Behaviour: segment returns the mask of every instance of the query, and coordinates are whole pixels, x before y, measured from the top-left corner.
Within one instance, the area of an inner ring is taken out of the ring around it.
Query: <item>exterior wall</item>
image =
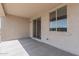
[[[2,21],[5,16],[4,10],[3,9],[1,3],[0,4],[0,43],[2,38],[1,36],[2,34]]]
[[[3,9],[1,3],[0,4],[0,16],[5,16],[4,10]]]
[[[74,54],[79,55],[79,4],[67,4],[67,17],[68,25],[67,30],[68,28],[68,32],[57,32],[49,31],[49,11],[47,12],[41,13],[36,16],[33,17],[30,22],[30,35],[33,39],[32,34],[33,34],[32,31],[32,20],[36,18],[41,16],[41,22],[42,20],[41,27],[42,25],[41,31],[42,29],[41,34],[42,39],[41,40],[35,39],[37,40],[51,45],[61,49],[69,52]],[[53,10],[54,10],[59,7],[62,5],[58,6],[57,7],[52,9]],[[48,40],[45,39],[49,38],[48,39]]]
[[[26,37],[29,37],[29,20],[27,19],[21,18],[14,16],[10,15],[6,15],[6,17],[3,21],[3,23],[2,21],[3,25],[2,28],[3,26],[2,37],[2,41],[10,40],[15,39]]]

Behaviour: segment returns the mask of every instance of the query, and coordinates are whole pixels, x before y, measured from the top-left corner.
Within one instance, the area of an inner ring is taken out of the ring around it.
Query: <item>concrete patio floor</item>
[[[25,39],[21,39],[15,40],[7,41],[0,43],[0,56],[75,56],[75,55],[64,51],[57,48],[44,43],[42,43],[32,39],[28,39],[24,38]]]
[[[29,56],[29,55],[22,46],[18,40],[10,40],[12,41],[7,41],[0,43],[0,56]]]
[[[75,55],[67,52],[59,49],[55,47],[51,46],[47,44],[42,43],[32,39],[19,39],[19,41],[23,47],[30,56],[75,56]]]

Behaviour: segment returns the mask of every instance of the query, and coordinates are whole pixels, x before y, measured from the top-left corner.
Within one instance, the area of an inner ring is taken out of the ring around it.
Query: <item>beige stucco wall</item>
[[[41,25],[42,25],[41,31],[41,35],[42,39],[38,41],[44,42],[56,47],[66,51],[70,52],[74,54],[79,55],[79,4],[67,4],[67,17],[68,25],[67,23],[68,27],[67,25],[68,32],[57,32],[49,31],[49,11],[47,12],[41,13],[36,16],[33,17],[30,22],[30,35],[33,39],[32,34],[32,20],[36,18],[41,16],[41,21],[42,21]],[[52,8],[52,10],[56,9],[57,8],[61,6],[61,5],[59,6],[56,7],[56,8]],[[48,39],[48,40],[45,39],[49,38]],[[37,38],[36,40],[38,40]],[[63,6],[63,3],[62,5]]]
[[[1,24],[2,26],[2,18],[6,17],[5,16],[5,14],[2,6],[0,2],[0,27],[1,25],[0,32],[0,43],[1,41],[2,37],[1,39],[2,31],[1,33],[2,28]]]
[[[0,2],[0,16],[5,16],[5,14],[2,6]]]
[[[22,18],[15,16],[10,15],[6,15],[5,19],[2,21],[2,28],[3,26],[2,30],[3,28],[2,35],[2,41],[11,40],[20,38],[29,37],[29,19]]]

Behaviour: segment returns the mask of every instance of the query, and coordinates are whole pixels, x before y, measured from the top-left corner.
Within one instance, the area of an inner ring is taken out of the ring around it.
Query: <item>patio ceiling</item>
[[[30,18],[35,15],[41,12],[45,12],[59,5],[58,3],[4,3],[3,6],[5,10],[6,14],[9,14],[22,17],[29,18]]]

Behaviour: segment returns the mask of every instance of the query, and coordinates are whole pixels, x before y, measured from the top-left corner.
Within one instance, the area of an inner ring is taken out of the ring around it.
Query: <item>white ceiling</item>
[[[58,3],[7,3],[3,4],[3,5],[6,13],[17,16],[30,18],[31,17],[34,15],[38,14],[38,13],[47,11],[59,5]]]

